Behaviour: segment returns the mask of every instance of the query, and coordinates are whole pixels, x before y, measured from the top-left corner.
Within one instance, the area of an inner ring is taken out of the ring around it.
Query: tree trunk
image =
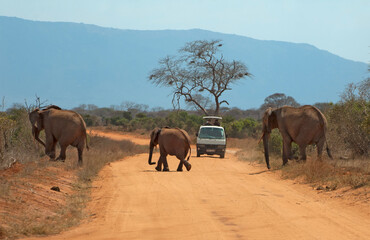
[[[216,95],[215,97],[215,100],[216,106],[214,114],[215,116],[219,116],[219,112],[220,106],[219,99]]]

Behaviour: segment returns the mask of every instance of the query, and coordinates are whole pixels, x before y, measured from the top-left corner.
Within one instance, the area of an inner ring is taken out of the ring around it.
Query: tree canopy
[[[297,100],[290,96],[287,96],[283,93],[275,93],[265,98],[264,103],[261,105],[260,109],[267,109],[268,107],[277,108],[281,107],[285,105],[294,107],[298,107],[301,105],[295,101]]]
[[[159,67],[152,70],[149,77],[149,81],[159,86],[171,87],[173,90],[173,95],[172,102],[174,107],[180,108],[180,101],[182,97],[187,103],[191,103],[204,112],[204,114],[209,115],[209,109],[206,107],[214,106],[213,113],[218,116],[222,104],[229,104],[226,99],[221,99],[221,95],[226,91],[231,89],[232,84],[251,75],[248,70],[245,64],[239,61],[234,60],[230,61],[225,60],[223,55],[219,53],[222,44],[220,40],[206,41],[197,40],[192,42],[186,43],[184,47],[179,50],[179,55],[175,56],[167,56],[159,61]],[[210,104],[207,99],[213,100],[214,104]]]

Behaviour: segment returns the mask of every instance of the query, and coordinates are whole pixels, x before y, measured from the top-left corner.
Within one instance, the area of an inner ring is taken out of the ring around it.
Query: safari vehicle
[[[202,118],[206,120],[206,123],[201,126],[197,134],[197,141],[196,145],[197,149],[197,157],[203,154],[212,155],[220,155],[221,159],[225,157],[226,145],[226,135],[223,127],[220,126],[221,117],[210,116],[206,116]]]

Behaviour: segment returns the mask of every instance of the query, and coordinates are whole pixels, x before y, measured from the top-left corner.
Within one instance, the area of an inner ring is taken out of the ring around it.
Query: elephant
[[[28,114],[32,127],[32,134],[35,139],[36,140],[45,147],[45,154],[49,156],[51,161],[55,160],[55,146],[58,141],[61,148],[59,157],[56,160],[65,161],[66,157],[66,149],[70,144],[78,149],[78,164],[82,166],[83,160],[83,151],[86,144],[86,149],[90,149],[87,143],[86,125],[82,117],[77,112],[66,110],[62,110],[59,106],[52,105],[41,110],[38,107]],[[46,142],[44,143],[39,137],[39,132],[45,129]]]
[[[184,164],[188,172],[191,168],[191,164],[188,162],[191,155],[190,137],[186,131],[182,129],[165,127],[166,128],[156,128],[151,132],[149,148],[150,148],[148,164],[152,165],[156,162],[152,162],[153,148],[159,144],[160,153],[160,157],[157,165],[155,169],[158,171],[161,171],[163,163],[163,167],[164,165],[163,171],[169,171],[167,160],[167,155],[173,155],[177,157],[180,161],[177,170],[181,172]],[[185,160],[189,150],[189,157]]]
[[[282,136],[283,142],[283,155],[282,153],[283,166],[287,164],[288,159],[292,159],[291,147],[291,143],[294,142],[299,146],[300,155],[300,159],[304,161],[306,160],[306,149],[307,145],[315,144],[317,148],[318,159],[320,160],[325,142],[328,156],[332,158],[326,139],[327,125],[327,120],[320,110],[313,106],[309,105],[305,105],[297,108],[288,106],[284,106],[276,109],[268,108],[265,112],[262,121],[262,136],[264,147],[264,151],[267,168],[270,169],[268,147],[268,140],[272,129],[278,128]]]

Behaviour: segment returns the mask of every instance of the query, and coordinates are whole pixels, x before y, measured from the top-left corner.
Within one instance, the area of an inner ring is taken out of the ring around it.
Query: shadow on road
[[[249,173],[248,175],[257,175],[267,172],[272,171],[270,170],[264,170],[262,171],[261,171],[253,173]]]
[[[166,173],[177,173],[177,172],[181,173],[181,170],[180,172],[175,170],[165,171],[150,170],[144,170],[141,172],[151,172]],[[186,172],[185,170],[184,172]]]

